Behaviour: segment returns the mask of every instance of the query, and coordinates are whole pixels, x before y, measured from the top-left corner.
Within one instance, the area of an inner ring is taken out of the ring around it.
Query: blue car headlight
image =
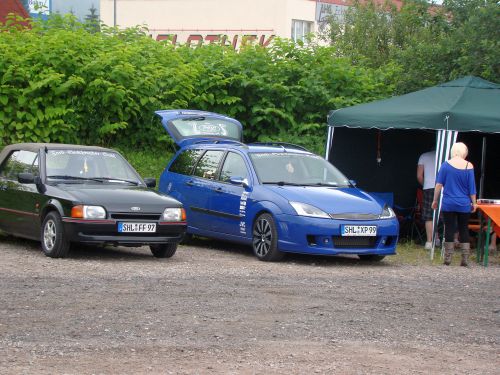
[[[395,213],[392,208],[387,205],[385,205],[382,214],[380,215],[380,219],[388,219],[393,218],[395,217]]]
[[[297,214],[297,215],[302,216],[314,217],[323,218],[330,218],[330,216],[326,213],[320,209],[314,206],[305,203],[290,201],[290,204],[294,209]]]

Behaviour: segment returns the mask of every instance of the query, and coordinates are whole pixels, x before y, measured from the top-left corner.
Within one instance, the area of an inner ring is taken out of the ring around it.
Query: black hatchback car
[[[76,242],[89,244],[135,246],[149,245],[153,255],[161,258],[173,256],[186,230],[186,219],[185,212],[180,202],[166,195],[150,189],[156,185],[156,179],[142,179],[129,163],[117,152],[107,148],[61,144],[27,143],[6,146],[0,153],[0,230],[13,235],[41,241],[43,251],[48,257],[66,257],[72,243]]]

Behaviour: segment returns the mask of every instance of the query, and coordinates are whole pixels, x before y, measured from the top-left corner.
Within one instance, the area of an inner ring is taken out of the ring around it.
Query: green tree
[[[399,73],[394,75],[396,93],[405,93],[465,75],[476,75],[496,82],[500,81],[499,65],[500,61],[500,4],[495,0],[445,0],[441,7],[422,0],[405,0],[399,10],[390,2],[380,5],[371,1],[361,3],[357,1],[346,12],[343,20],[330,19],[330,28],[321,37],[329,41],[336,50],[338,56],[346,57],[355,64],[376,67],[387,65],[393,65]]]
[[[500,3],[496,0],[445,0],[444,5],[452,16],[450,22],[450,31],[444,40],[444,44],[451,47],[454,64],[451,71],[451,76],[457,76],[467,74],[476,75],[495,82],[500,82]]]
[[[96,32],[100,31],[100,19],[96,9],[93,4],[89,10],[89,14],[85,16],[85,23],[87,27],[88,30],[92,32]]]

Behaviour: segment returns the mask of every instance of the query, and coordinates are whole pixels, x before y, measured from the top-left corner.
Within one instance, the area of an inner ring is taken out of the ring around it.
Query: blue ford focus
[[[242,125],[235,119],[209,112],[181,110],[156,111],[161,120],[163,126],[173,138],[179,149],[160,177],[159,190],[182,202],[186,210],[188,226],[187,233],[251,245],[257,258],[264,261],[278,261],[288,252],[321,255],[354,254],[365,260],[380,261],[387,255],[395,254],[399,228],[397,219],[392,209],[379,199],[357,188],[338,170],[324,159],[298,146],[282,143],[262,143],[242,144]]]

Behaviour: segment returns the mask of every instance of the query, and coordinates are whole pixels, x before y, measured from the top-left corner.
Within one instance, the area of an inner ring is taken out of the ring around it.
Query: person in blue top
[[[470,253],[470,249],[468,223],[471,212],[475,212],[477,208],[475,179],[473,165],[465,159],[468,153],[467,147],[464,143],[458,142],[452,146],[449,160],[442,164],[437,175],[433,202],[431,207],[436,211],[438,204],[438,200],[442,190],[443,194],[441,209],[443,216],[445,226],[444,233],[445,239],[444,248],[445,252],[444,259],[444,265],[450,265],[454,247],[454,233],[458,231],[460,244],[462,255],[461,266],[468,266],[468,258]]]

